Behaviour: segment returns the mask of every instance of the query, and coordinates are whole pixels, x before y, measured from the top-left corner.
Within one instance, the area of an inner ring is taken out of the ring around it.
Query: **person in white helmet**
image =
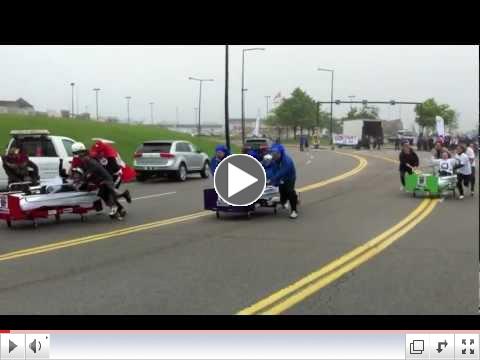
[[[128,203],[131,203],[131,199],[129,191],[127,190],[123,193],[118,193],[114,186],[113,179],[109,173],[100,163],[89,156],[89,153],[83,143],[74,143],[72,146],[72,151],[74,155],[78,157],[75,165],[83,171],[85,180],[98,186],[99,190],[99,196],[110,209],[109,216],[117,216],[117,218],[121,218],[125,215],[125,211],[120,212],[123,208],[117,198],[124,197]]]

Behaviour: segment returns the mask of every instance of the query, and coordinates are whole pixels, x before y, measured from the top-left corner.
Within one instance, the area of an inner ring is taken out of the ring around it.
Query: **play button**
[[[266,183],[266,175],[263,166],[254,158],[248,155],[239,154],[229,156],[220,163],[216,169],[214,176],[214,183],[215,189],[219,197],[228,204],[235,206],[246,206],[251,204],[258,200],[262,195],[265,189]]]

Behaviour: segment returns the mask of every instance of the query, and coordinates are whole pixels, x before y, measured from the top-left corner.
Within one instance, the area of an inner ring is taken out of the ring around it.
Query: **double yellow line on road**
[[[46,253],[70,247],[77,246],[112,238],[128,235],[134,233],[150,230],[166,226],[186,222],[210,215],[211,211],[202,211],[196,213],[135,226],[123,228],[109,232],[96,234],[69,240],[57,242],[41,246],[33,247],[3,254],[0,254],[0,262],[11,260],[34,255]],[[340,154],[352,157],[360,161],[355,168],[345,173],[323,181],[297,189],[301,192],[313,190],[345,179],[358,173],[367,166],[367,160],[357,155],[342,153],[338,153]]]
[[[237,315],[255,315],[253,314],[274,315],[279,314],[289,309],[352,270],[371,259],[396,241],[419,223],[432,212],[439,200],[424,199],[421,203],[413,212],[400,222],[391,228],[369,241],[296,282],[282,289],[262,300],[240,311]]]
[[[292,284],[280,290],[237,313],[239,315],[277,315],[282,313],[304,300],[359,266],[373,258],[404,235],[427,217],[434,209],[438,202],[437,199],[426,199],[421,202],[419,206],[400,222],[369,241]],[[395,160],[387,157],[372,155],[367,155],[395,163],[399,163]]]

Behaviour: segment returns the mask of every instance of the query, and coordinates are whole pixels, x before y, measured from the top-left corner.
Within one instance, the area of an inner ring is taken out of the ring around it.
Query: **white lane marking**
[[[175,190],[174,192],[170,192],[164,193],[156,194],[145,196],[140,197],[132,198],[132,201],[147,199],[159,197],[175,194],[177,193]],[[125,199],[121,199],[120,201],[125,201]]]

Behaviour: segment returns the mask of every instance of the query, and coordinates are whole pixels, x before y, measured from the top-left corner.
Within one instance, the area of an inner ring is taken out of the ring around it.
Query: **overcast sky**
[[[175,123],[178,106],[180,123],[192,123],[194,119],[194,108],[198,106],[198,82],[188,81],[189,76],[216,79],[211,83],[204,83],[202,98],[202,122],[224,122],[225,46],[190,46],[157,45],[153,46],[0,46],[0,100],[14,100],[21,97],[30,102],[38,111],[71,109],[71,82],[77,83],[79,109],[95,114],[95,96],[92,88],[100,87],[100,114],[126,119],[126,96],[131,96],[131,119],[150,121],[150,102],[154,102],[155,120]],[[317,67],[333,68],[335,72],[334,99],[348,100],[348,96],[355,95],[357,100],[367,99],[374,100],[423,101],[432,96],[440,103],[448,103],[460,113],[460,129],[467,130],[478,128],[479,96],[479,46],[307,46],[255,45],[254,47],[266,47],[265,51],[247,52],[245,64],[246,117],[256,117],[258,110],[264,117],[266,105],[265,95],[275,96],[278,92],[287,97],[298,85],[317,100],[330,100],[330,73],[316,71]],[[241,75],[242,49],[253,46],[230,46],[230,117],[240,117]],[[380,114],[383,119],[398,118],[400,111],[405,125],[410,128],[414,120],[413,106],[397,106],[381,105]],[[349,110],[349,105],[334,106],[334,116],[342,116]]]

